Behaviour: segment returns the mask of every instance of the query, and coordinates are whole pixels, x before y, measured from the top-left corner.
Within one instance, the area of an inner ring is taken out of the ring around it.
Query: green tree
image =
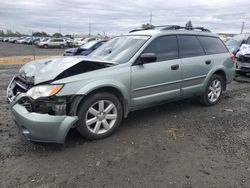
[[[57,38],[59,38],[63,36],[61,33],[54,33],[52,36],[52,37]]]
[[[49,35],[47,33],[43,32],[33,32],[32,35],[36,37],[47,37]]]
[[[3,30],[0,30],[0,36],[4,36],[5,34]]]

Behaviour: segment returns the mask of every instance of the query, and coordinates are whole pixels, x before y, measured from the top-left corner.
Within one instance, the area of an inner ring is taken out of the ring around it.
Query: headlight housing
[[[33,87],[26,92],[26,96],[28,96],[34,99],[36,99],[40,97],[46,97],[54,95],[60,91],[63,86],[62,84],[57,84],[59,85],[42,85]]]

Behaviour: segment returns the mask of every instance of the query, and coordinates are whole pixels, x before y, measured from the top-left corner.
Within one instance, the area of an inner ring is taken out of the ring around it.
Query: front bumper
[[[67,134],[70,128],[77,122],[78,118],[77,116],[57,116],[45,114],[41,114],[32,112],[28,112],[25,107],[17,103],[13,105],[11,109],[14,117],[14,121],[15,121],[21,133],[29,140],[39,142],[62,143],[64,143]]]
[[[68,132],[74,125],[78,120],[78,117],[76,116],[60,115],[56,115],[42,114],[34,112],[30,112],[22,105],[18,103],[19,101],[20,100],[24,97],[23,94],[18,94],[10,103],[13,116],[14,116],[14,120],[18,127],[21,133],[29,140],[39,142],[60,143],[64,143],[66,137]]]
[[[242,72],[243,73],[250,73],[250,63],[243,62],[237,61],[236,64],[236,72],[238,73]]]

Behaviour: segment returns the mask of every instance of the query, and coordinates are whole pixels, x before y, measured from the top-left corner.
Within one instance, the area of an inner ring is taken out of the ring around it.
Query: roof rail
[[[210,30],[203,27],[185,27],[177,25],[161,25],[157,26],[153,26],[148,28],[142,29],[144,28],[136,29],[129,31],[129,33],[130,33],[138,31],[148,30],[151,29],[155,29],[159,28],[161,30],[182,30],[180,29],[187,30],[198,30],[207,32],[211,32]]]
[[[210,30],[202,27],[184,27],[177,25],[171,25],[173,26],[168,26],[161,29],[162,30],[178,30],[182,29],[187,30],[199,30],[207,32],[212,32]]]

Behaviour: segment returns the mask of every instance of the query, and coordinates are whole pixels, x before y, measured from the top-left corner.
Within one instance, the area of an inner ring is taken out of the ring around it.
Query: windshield
[[[80,47],[82,49],[88,49],[95,45],[97,42],[98,41],[91,41],[85,44]]]
[[[121,64],[124,63],[128,62],[135,54],[150,37],[148,36],[121,36],[112,39],[104,44],[88,56],[90,58],[101,60],[110,61]]]

